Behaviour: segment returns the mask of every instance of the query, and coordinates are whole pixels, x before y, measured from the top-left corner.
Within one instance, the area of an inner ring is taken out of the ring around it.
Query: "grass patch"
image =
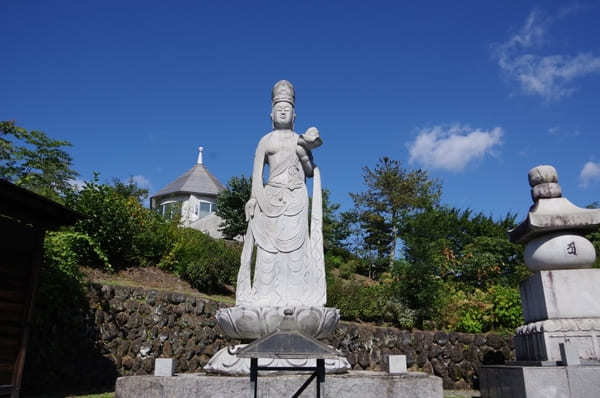
[[[168,292],[185,294],[227,304],[235,305],[235,299],[234,297],[216,294],[207,294],[199,292],[191,292],[183,290],[170,288],[161,288],[144,286],[143,284],[136,283],[132,281],[118,280],[98,279],[100,280],[94,280],[93,283],[102,284],[113,286],[127,287],[131,287],[135,288],[139,287],[145,290],[154,290]]]

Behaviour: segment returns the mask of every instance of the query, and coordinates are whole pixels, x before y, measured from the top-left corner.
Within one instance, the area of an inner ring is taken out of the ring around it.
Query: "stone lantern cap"
[[[336,350],[297,330],[295,321],[292,317],[293,309],[284,309],[284,317],[278,329],[274,332],[262,338],[257,340],[238,351],[236,355],[241,358],[270,358],[293,359],[306,359],[310,358],[315,359],[335,359],[339,354]]]
[[[558,174],[553,166],[543,165],[532,168],[528,174],[530,186],[532,187],[531,193],[534,204],[529,210],[527,218],[509,233],[510,242],[524,244],[537,237],[552,232],[568,230],[573,231],[589,229],[600,225],[600,209],[587,209],[578,207],[562,196],[561,188],[558,182]]]
[[[253,342],[236,353],[239,358],[269,358],[292,359],[336,359],[340,353],[315,339],[300,332],[295,330],[278,330],[273,333]]]

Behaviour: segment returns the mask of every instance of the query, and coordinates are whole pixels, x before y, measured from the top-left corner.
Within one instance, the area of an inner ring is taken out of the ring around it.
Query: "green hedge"
[[[195,288],[205,291],[217,291],[225,285],[233,285],[239,268],[241,252],[239,245],[228,243],[222,240],[216,240],[199,231],[188,229],[179,229],[175,241],[171,248],[159,263],[159,267],[175,272],[182,278],[190,282]]]

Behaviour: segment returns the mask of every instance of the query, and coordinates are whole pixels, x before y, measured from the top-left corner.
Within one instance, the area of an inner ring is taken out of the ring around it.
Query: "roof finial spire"
[[[204,148],[201,146],[199,146],[198,149],[198,153],[197,164],[203,164],[203,152]]]

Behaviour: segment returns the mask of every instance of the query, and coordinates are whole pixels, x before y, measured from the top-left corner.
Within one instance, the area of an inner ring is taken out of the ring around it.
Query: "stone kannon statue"
[[[282,79],[273,86],[271,100],[273,130],[259,141],[254,158],[251,197],[245,207],[248,223],[237,281],[236,306],[217,310],[216,321],[225,335],[244,343],[264,337],[279,330],[284,317],[287,326],[308,336],[319,339],[328,337],[334,332],[339,320],[339,309],[326,307],[326,289],[322,229],[322,198],[320,172],[313,160],[312,151],[322,144],[318,130],[312,126],[302,136],[293,131],[295,99],[295,90],[290,82]],[[236,357],[236,352],[246,345],[241,344],[231,348],[225,348],[216,353],[204,368],[207,372],[225,374],[248,374],[250,360]],[[314,359],[293,360],[260,358],[260,366],[314,366]],[[351,367],[346,359],[341,356],[325,362],[327,372],[345,372]],[[309,225],[309,204],[306,177],[313,177],[312,205]],[[251,277],[252,260],[256,251],[253,281]],[[266,164],[270,174],[264,183]]]
[[[275,84],[272,90],[272,113],[273,130],[259,141],[254,158],[251,197],[245,208],[248,224],[237,282],[236,305],[269,306],[325,306],[326,292],[322,232],[322,203],[320,173],[313,160],[311,151],[322,144],[318,130],[314,127],[309,128],[302,136],[293,131],[295,115],[295,93],[292,84],[284,79]],[[305,179],[313,176],[313,196],[310,229],[308,219],[309,202]],[[252,252],[256,247],[256,261],[253,282],[250,283]],[[269,167],[269,174],[266,184],[262,184],[266,163]]]

